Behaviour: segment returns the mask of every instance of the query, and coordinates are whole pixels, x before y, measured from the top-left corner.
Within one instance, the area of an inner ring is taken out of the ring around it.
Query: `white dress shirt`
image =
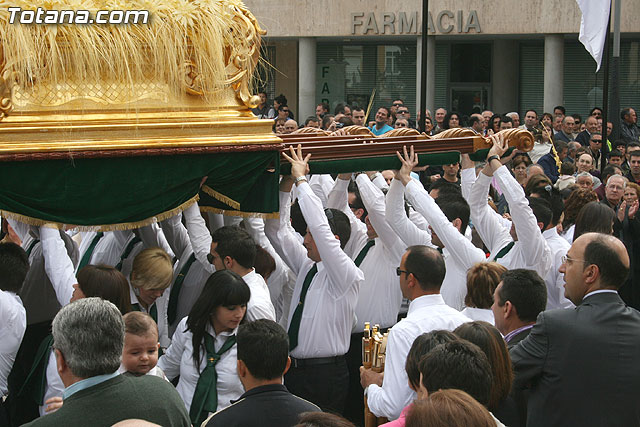
[[[564,275],[558,271],[562,262],[562,257],[566,255],[571,245],[565,239],[558,234],[556,227],[553,227],[543,232],[543,235],[551,251],[552,262],[552,266],[544,279],[547,287],[547,310],[551,309],[570,308],[574,307],[573,303],[564,296]]]
[[[193,356],[192,331],[186,331],[186,318],[181,320],[175,332],[170,346],[164,355],[160,357],[157,365],[165,374],[168,379],[172,380],[178,376],[181,376],[176,389],[186,405],[187,412],[189,411],[200,374],[205,368],[207,363],[206,352],[203,339],[200,351],[200,363],[197,369],[194,363]],[[236,400],[243,394],[244,390],[237,373],[237,345],[233,345],[227,352],[223,353],[215,367],[217,375],[218,411],[230,406],[232,400]],[[222,332],[217,335],[209,323],[206,330],[215,340],[214,348],[218,351],[229,336],[237,333],[237,328],[231,332]]]
[[[372,413],[379,417],[385,416],[391,420],[398,418],[403,408],[412,402],[416,396],[415,392],[410,389],[408,383],[408,378],[405,368],[406,359],[412,343],[419,335],[435,330],[447,330],[452,331],[460,325],[471,320],[447,305],[439,294],[421,296],[412,301],[409,307],[407,317],[395,325],[389,332],[386,351],[385,373],[382,387],[372,383],[367,389],[368,405]]]
[[[105,232],[102,238],[97,243],[90,257],[88,264],[95,265],[102,264],[114,266],[119,262],[121,253],[124,249],[122,246],[122,241],[115,236],[113,232]],[[93,240],[96,236],[97,232],[92,231],[90,232],[81,232],[80,234],[82,239],[79,248],[79,260],[82,260]]]
[[[466,307],[460,312],[464,315],[474,321],[484,321],[489,323],[495,326],[495,321],[493,313],[491,309],[484,309],[472,307]]]
[[[265,221],[261,218],[250,217],[244,219],[245,230],[250,234],[255,241],[273,257],[276,267],[269,277],[266,283],[269,290],[271,301],[275,310],[277,323],[286,328],[290,303],[293,291],[295,285],[296,277],[275,250],[265,233]]]
[[[409,201],[419,213],[423,215],[443,244],[443,254],[446,270],[446,274],[441,289],[441,293],[444,300],[448,305],[461,311],[464,307],[464,300],[467,293],[466,282],[467,271],[476,263],[486,261],[486,257],[483,251],[475,246],[471,241],[454,226],[440,209],[433,198],[419,185],[412,181],[405,186],[405,192]],[[402,185],[401,181],[393,179],[392,186]],[[407,222],[400,217],[394,220]]]
[[[15,293],[7,291],[0,290],[0,400],[8,391],[7,380],[26,329],[26,312],[19,297]]]
[[[575,230],[575,224],[573,224],[560,236],[563,238],[571,245],[573,243],[573,239]]]
[[[362,332],[366,321],[372,325],[378,324],[383,328],[392,327],[396,322],[402,300],[402,296],[396,271],[406,247],[401,240],[385,220],[385,195],[369,178],[366,174],[361,174],[356,177],[356,181],[360,194],[361,199],[368,213],[368,218],[377,235],[374,246],[370,248],[359,267],[364,275],[364,281],[360,288],[355,312],[357,321],[352,333]],[[355,217],[348,205],[348,188],[349,180],[337,179],[333,190],[329,197],[328,206],[341,210],[349,217],[352,228],[350,240],[356,243],[350,256],[354,261],[369,240],[367,233],[367,226],[360,220]]]
[[[257,273],[253,269],[242,277],[249,287],[251,292],[250,299],[247,305],[246,317],[247,321],[252,321],[260,319],[268,319],[274,321],[276,320],[275,311],[271,299],[267,285],[262,276]]]
[[[508,203],[513,223],[516,229],[518,240],[507,254],[496,261],[509,269],[522,268],[535,270],[543,279],[551,267],[551,252],[542,234],[532,211],[525,196],[523,189],[503,164],[494,174]],[[491,253],[489,260],[493,261],[500,250],[513,241],[509,231],[504,227],[502,217],[490,208],[487,202],[489,187],[492,178],[481,172],[474,183],[468,199],[471,210],[471,219],[479,235]]]
[[[362,272],[340,247],[340,243],[331,231],[320,201],[315,195],[308,183],[303,182],[297,188],[298,200],[309,230],[313,237],[322,261],[317,263],[317,272],[312,280],[306,296],[300,325],[298,346],[291,352],[291,356],[299,359],[338,356],[346,354],[349,348],[351,331],[354,323],[354,315],[358,292],[364,277]],[[282,221],[288,221],[290,205],[285,203],[281,208],[279,231],[277,235],[278,244],[274,244],[274,248],[282,250],[281,256],[297,276],[287,324],[289,326],[294,313],[294,306],[298,304],[304,280],[314,263],[307,255],[307,250],[300,242],[290,226]]]

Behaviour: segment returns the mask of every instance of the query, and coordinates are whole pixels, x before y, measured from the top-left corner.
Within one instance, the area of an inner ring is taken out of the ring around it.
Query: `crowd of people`
[[[0,254],[0,425],[19,425],[306,426],[364,426],[365,400],[369,411],[393,426],[481,426],[640,425],[640,374],[635,366],[640,360],[640,288],[637,256],[639,247],[640,135],[634,109],[622,110],[623,139],[610,143],[602,134],[598,108],[582,123],[559,107],[550,114],[527,110],[521,126],[518,113],[499,115],[486,111],[467,118],[440,108],[424,117],[430,133],[467,125],[493,144],[481,163],[463,154],[458,164],[421,166],[411,145],[398,152],[401,169],[332,175],[314,174],[301,147],[287,152],[292,174],[281,177],[279,218],[237,217],[201,212],[196,202],[176,216],[131,231],[77,232],[49,224],[37,228],[5,217]],[[395,128],[417,126],[401,99],[377,109],[370,124],[362,108],[340,105],[332,116],[324,103],[303,125],[333,130],[352,125],[368,126],[376,136]],[[365,324],[376,325],[386,337],[384,373],[362,367],[362,346]],[[299,129],[282,95],[271,108],[263,92],[257,116],[275,119],[277,133]],[[531,130],[537,142],[529,154],[510,149],[499,130],[513,127]]]

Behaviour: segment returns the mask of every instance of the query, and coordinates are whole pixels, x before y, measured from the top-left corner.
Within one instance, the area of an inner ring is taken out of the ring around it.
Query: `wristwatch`
[[[496,160],[500,160],[500,156],[496,155],[493,155],[487,158],[487,163],[491,163],[491,161],[495,159]]]
[[[294,183],[297,184],[298,184],[298,183],[303,181],[308,182],[307,177],[303,175],[304,176],[300,176],[295,179]]]

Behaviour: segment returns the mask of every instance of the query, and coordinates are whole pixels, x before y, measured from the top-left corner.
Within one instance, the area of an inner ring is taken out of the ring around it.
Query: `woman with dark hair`
[[[513,158],[511,162],[511,169],[514,176],[520,185],[525,186],[527,181],[527,170],[528,166],[532,164],[530,157],[525,153],[517,153]]]
[[[490,118],[488,128],[492,130],[494,134],[500,131],[501,120],[502,121],[501,115],[497,114],[495,114]]]
[[[180,321],[173,336],[171,344],[164,355],[158,360],[158,365],[165,373],[168,379],[172,380],[179,376],[179,381],[176,388],[188,408],[192,424],[200,425],[209,415],[230,405],[232,400],[238,399],[244,391],[236,371],[237,357],[235,334],[246,313],[246,307],[250,297],[250,289],[241,277],[231,270],[219,270],[210,276],[188,316]]]
[[[461,128],[460,121],[460,117],[458,113],[456,112],[450,112],[445,115],[445,116],[443,120],[443,129]]]
[[[40,230],[46,272],[53,286],[59,303],[63,306],[80,299],[91,297],[99,297],[113,303],[123,315],[131,310],[129,290],[129,283],[122,273],[113,267],[105,265],[88,265],[82,268],[76,276],[73,263],[69,257],[59,230],[51,227],[43,226]],[[57,371],[56,363],[52,348],[53,339],[51,334],[43,340],[38,350],[29,375],[21,392],[34,397],[41,416],[59,407],[62,401],[61,397],[65,387]]]
[[[573,237],[573,242],[581,235],[590,232],[602,233],[612,235],[613,233],[614,222],[616,218],[616,214],[614,210],[607,206],[598,202],[594,201],[586,204],[579,212],[575,222],[575,229]]]
[[[578,214],[585,205],[590,202],[597,202],[598,200],[596,193],[591,190],[582,188],[575,188],[573,191],[565,201],[564,218],[562,224],[563,233],[561,235],[570,243],[572,243],[574,239],[575,225]]]
[[[514,426],[519,425],[516,404],[509,395],[514,377],[510,358],[506,343],[498,330],[487,322],[475,321],[458,326],[453,332],[459,337],[477,345],[486,355],[491,365],[493,377],[488,405],[488,409],[505,425]]]

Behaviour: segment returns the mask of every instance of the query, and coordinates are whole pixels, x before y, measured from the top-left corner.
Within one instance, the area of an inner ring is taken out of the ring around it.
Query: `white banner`
[[[611,0],[576,0],[582,13],[579,40],[597,63],[596,73],[599,69],[603,55],[607,25],[609,20]]]

